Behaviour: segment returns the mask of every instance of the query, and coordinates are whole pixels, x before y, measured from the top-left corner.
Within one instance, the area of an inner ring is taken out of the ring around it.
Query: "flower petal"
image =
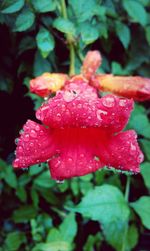
[[[124,76],[114,76],[110,74],[105,74],[107,75],[100,75],[94,76],[96,77],[91,80],[91,84],[99,89],[103,91],[109,91],[121,96],[123,96],[129,98],[133,98],[134,100],[141,101],[150,100],[150,79],[148,78],[141,77],[137,76],[130,77]]]
[[[88,85],[83,79],[79,86],[74,79],[72,83],[71,80],[68,85],[66,85],[64,90],[57,92],[55,97],[49,99],[48,103],[45,104],[38,109],[36,115],[37,119],[41,120],[45,124],[53,128],[57,128],[64,127],[62,128],[71,127],[99,127],[105,130],[113,132],[118,132],[123,129],[127,122],[129,118],[131,112],[133,108],[133,101],[128,99],[121,99],[113,95],[108,95],[102,98],[97,97],[96,89]]]
[[[45,128],[44,126],[40,125],[35,122],[28,120],[24,126],[23,128],[24,130],[19,139],[18,142],[16,150],[16,158],[13,163],[14,168],[23,167],[27,167],[34,164],[44,162],[50,158],[56,152],[56,148],[53,139],[53,131]]]
[[[98,138],[102,140],[103,136],[103,132],[102,132],[97,128],[70,128],[68,129],[57,130],[57,138],[59,138],[59,142],[57,147],[59,150],[59,155],[49,161],[49,165],[52,178],[57,180],[61,180],[77,176],[81,176],[95,171],[104,165],[95,154],[97,145],[96,144]],[[56,133],[55,136],[56,138]]]
[[[31,92],[36,94],[42,97],[46,97],[47,96],[51,93],[61,89],[64,85],[68,77],[66,74],[52,73],[45,73],[40,76],[35,78],[30,81],[30,90]]]
[[[136,131],[130,130],[128,131],[119,133],[118,135],[114,136],[108,137],[106,141],[101,142],[100,143],[99,147],[96,149],[99,149],[99,153],[96,154],[100,156],[100,158],[105,164],[106,165],[111,167],[111,166],[124,171],[131,171],[138,174],[139,170],[140,172],[139,165],[143,160],[144,158],[143,154],[140,149],[137,142],[137,136],[135,132]]]
[[[83,65],[81,69],[81,72],[85,78],[89,80],[95,73],[98,68],[101,64],[102,59],[101,56],[100,52],[95,50],[96,51],[88,51],[88,53],[87,53],[85,58],[83,62]]]

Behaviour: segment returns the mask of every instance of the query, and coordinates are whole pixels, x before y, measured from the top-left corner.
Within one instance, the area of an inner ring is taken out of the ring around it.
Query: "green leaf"
[[[41,0],[43,1],[39,0],[31,0],[31,2],[33,5],[33,6],[37,12],[42,13],[51,12],[49,11],[54,11],[56,7],[56,2],[53,0]]]
[[[95,14],[95,10],[97,7],[98,6],[96,0],[82,0],[78,1],[74,0],[69,0],[69,4],[71,7],[73,11],[73,13],[75,16],[77,22],[80,23],[78,22],[83,22],[87,20],[90,20],[93,15]]]
[[[135,202],[129,204],[131,204],[131,205],[139,216],[140,217],[143,224],[146,228],[150,229],[150,196],[141,196],[143,197],[139,197],[141,198]]]
[[[145,26],[146,38],[148,43],[150,46],[150,25],[146,27]]]
[[[51,70],[51,66],[50,62],[46,59],[43,58],[40,53],[37,52],[35,55],[35,58],[33,68],[33,72],[35,77],[39,76],[43,73],[46,72],[50,72]],[[37,94],[35,97],[34,93],[32,96],[36,98]]]
[[[99,32],[96,26],[89,24],[91,23],[85,22],[83,23],[81,23],[80,27],[79,25],[79,30],[81,37],[83,41],[86,45],[93,43],[94,41],[98,39],[99,35]]]
[[[128,223],[129,222],[125,222],[121,219],[116,221],[114,220],[113,222],[113,220],[108,223],[104,224],[103,225],[103,232],[105,236],[106,240],[111,246],[115,248],[115,250],[119,251],[121,250],[124,237],[125,229]]]
[[[130,17],[134,19],[133,20],[139,23],[144,26],[147,22],[147,15],[146,11],[141,3],[137,1],[133,0],[124,0],[123,3],[125,9]]]
[[[36,178],[35,177],[34,184],[40,186],[44,188],[49,188],[53,187],[56,183],[54,180],[50,179],[50,174],[48,169],[47,171],[45,171]]]
[[[49,55],[49,54],[54,48],[55,45],[53,36],[52,36],[48,30],[42,27],[42,29],[41,27],[36,37],[37,45],[44,59],[45,58]]]
[[[75,219],[75,215],[74,213],[70,213],[64,220],[62,224],[60,225],[59,229],[62,237],[61,237],[63,241],[69,242],[69,243],[73,242],[75,235],[76,237],[77,229],[77,224]]]
[[[32,206],[22,206],[22,207],[14,211],[12,217],[15,222],[15,223],[19,223],[26,222],[34,218],[35,218],[36,214],[36,209]]]
[[[75,27],[74,23],[69,20],[59,17],[60,18],[55,19],[53,25],[56,29],[64,33],[72,35],[75,35]]]
[[[22,202],[26,202],[27,198],[27,193],[24,187],[23,186],[19,186],[18,188],[17,186],[16,194],[18,197]]]
[[[121,22],[117,21],[116,24],[116,31],[117,35],[119,38],[125,49],[127,49],[129,45],[131,37],[130,32],[130,30],[127,25],[126,25]]]
[[[123,220],[123,216],[121,220],[120,218],[120,221],[113,221],[107,224],[103,224],[103,232],[105,236],[108,243],[118,251],[122,250],[122,247],[124,239],[126,228],[128,228],[128,230],[126,238],[126,250],[132,250],[132,248],[134,248],[137,243],[138,239],[138,233],[137,229],[134,225],[128,226],[127,227],[128,222],[126,221],[125,223]]]
[[[80,213],[85,217],[89,217],[90,219],[99,221],[102,223],[108,223],[115,220],[119,220],[122,218],[122,214],[125,222],[128,218],[129,214],[129,209],[123,195],[119,189],[111,185],[103,185],[99,187],[96,187],[90,191],[85,195],[80,203],[74,208],[72,210],[76,212]]]
[[[17,179],[14,171],[12,167],[13,166],[7,166],[7,168],[5,168],[4,181],[5,179],[5,181],[10,187],[15,188],[17,187]]]
[[[145,163],[141,164],[141,173],[143,177],[145,185],[146,185],[146,187],[150,189],[150,162],[143,162]]]
[[[3,1],[2,5],[1,6],[2,10],[0,11],[5,14],[9,14],[14,13],[18,11],[24,6],[24,2],[26,1],[23,0],[6,0],[8,1]]]
[[[26,8],[24,8],[21,13],[20,12],[16,19],[14,31],[20,32],[25,31],[30,28],[33,24],[35,19],[35,15],[34,14],[30,9]]]
[[[131,250],[137,245],[138,241],[138,231],[136,226],[132,224],[128,229],[127,236],[126,244],[127,248],[127,250]]]
[[[146,111],[144,107],[140,105],[138,105],[136,104],[134,109],[131,115],[129,122],[127,126],[128,129],[135,129],[137,133],[147,138],[150,138],[150,123],[146,115]]]
[[[7,250],[11,251],[15,251],[18,250],[21,245],[21,244],[26,242],[26,238],[25,234],[20,232],[21,233],[17,232],[11,232],[13,233],[9,233],[7,236],[6,241],[5,239],[5,244],[7,248]]]
[[[150,140],[142,139],[141,138],[140,142],[144,151],[145,154],[148,160],[150,161]]]
[[[70,251],[72,250],[70,244],[66,242],[61,241],[57,240],[59,241],[52,243],[41,243],[36,245],[32,250],[33,251],[61,251],[59,250],[64,251]]]

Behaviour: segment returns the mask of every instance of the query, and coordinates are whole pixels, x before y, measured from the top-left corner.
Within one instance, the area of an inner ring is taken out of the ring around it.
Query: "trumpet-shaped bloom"
[[[68,81],[63,90],[57,92],[55,97],[51,98],[38,109],[36,113],[37,119],[41,121],[43,125],[37,123],[29,120],[23,127],[24,130],[19,139],[16,151],[16,158],[12,166],[17,168],[30,166],[36,163],[48,162],[52,178],[57,180],[61,180],[90,173],[105,166],[112,166],[117,169],[130,171],[139,172],[139,165],[143,160],[143,155],[138,145],[136,133],[132,131],[121,132],[127,123],[131,112],[133,108],[133,101],[128,99],[122,98],[112,95],[107,95],[101,98],[98,97],[96,89],[88,84],[88,82],[83,76],[75,76]]]
[[[138,76],[114,76],[110,74],[100,74],[102,75],[97,75],[92,79],[91,84],[97,87],[99,90],[104,91],[108,91],[120,96],[123,96],[128,98],[132,98],[137,101],[142,101],[149,100],[150,98],[150,79]]]

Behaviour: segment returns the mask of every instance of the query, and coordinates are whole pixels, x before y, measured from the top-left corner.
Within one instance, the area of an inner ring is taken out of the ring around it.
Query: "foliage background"
[[[34,166],[27,170],[14,171],[11,165],[14,155],[15,145],[14,140],[18,135],[19,131],[28,118],[35,120],[34,109],[40,106],[42,100],[34,95],[28,92],[28,84],[30,79],[39,75],[46,71],[55,72],[68,72],[69,66],[69,49],[71,44],[75,51],[75,69],[78,74],[84,56],[88,50],[98,49],[103,55],[103,63],[100,72],[110,72],[120,75],[141,75],[150,78],[150,0],[66,0],[68,19],[64,14],[64,0],[5,0],[0,2],[0,116],[1,120],[0,125],[0,191],[1,215],[0,224],[1,228],[0,235],[0,251],[14,251],[18,250],[33,251],[81,251],[115,250],[119,251],[136,250],[149,250],[150,244],[149,234],[150,224],[150,127],[149,117],[150,111],[148,102],[141,104],[136,104],[127,128],[133,128],[138,132],[140,144],[145,154],[145,161],[142,165],[141,174],[131,177],[130,191],[128,195],[127,175],[105,169],[86,176],[66,181],[62,184],[57,184],[49,178],[48,165]],[[69,37],[72,42],[67,43]]]

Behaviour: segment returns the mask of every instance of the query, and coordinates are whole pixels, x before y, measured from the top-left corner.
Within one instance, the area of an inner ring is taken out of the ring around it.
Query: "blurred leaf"
[[[34,165],[29,168],[29,172],[30,176],[32,176],[37,174],[41,172],[44,168],[44,164],[39,165],[37,164],[35,165]]]
[[[69,213],[71,214],[68,214],[62,223],[59,227],[59,230],[55,229],[57,228],[52,228],[49,232],[47,238],[47,242],[50,243],[50,246],[48,247],[52,248],[49,250],[59,251],[62,244],[64,249],[61,249],[62,250],[70,251],[72,250],[71,246],[71,242],[72,243],[77,231],[77,224],[75,220],[75,216],[73,213]]]
[[[10,187],[15,188],[17,187],[17,179],[14,171],[12,166],[7,166],[5,169],[4,179],[5,181]]]
[[[6,239],[5,240],[5,244],[8,251],[14,251],[18,250],[21,245],[21,244],[26,242],[26,237],[24,233],[18,232],[13,232],[8,234]]]
[[[44,13],[52,11],[54,11],[56,7],[56,3],[55,0],[41,0],[43,1],[39,0],[31,0],[31,2],[33,5],[36,11],[40,13]]]
[[[150,196],[144,196],[140,197],[137,201],[130,203],[133,208],[139,216],[140,217],[143,224],[146,228],[150,229],[150,216],[149,218],[150,214]]]
[[[56,183],[54,180],[50,179],[50,174],[48,169],[47,171],[45,171],[36,178],[34,180],[34,184],[40,186],[44,188],[49,188],[53,187]]]
[[[72,210],[76,212],[80,213],[85,217],[89,217],[90,219],[99,221],[102,223],[108,223],[114,220],[119,220],[123,217],[121,216],[124,215],[124,220],[125,222],[128,218],[129,214],[129,209],[127,204],[123,196],[123,195],[119,189],[111,185],[102,185],[102,186],[92,189],[84,196],[82,200],[75,208],[71,209]]]
[[[73,242],[75,235],[76,237],[77,229],[77,224],[75,218],[75,214],[73,213],[71,213],[67,215],[63,222],[60,226],[59,228],[61,236],[61,238],[62,240],[70,243]]]
[[[141,138],[140,142],[144,151],[144,153],[149,161],[150,161],[150,140],[142,139]]]
[[[130,28],[129,30],[128,26],[121,22],[117,21],[116,24],[116,31],[117,35],[119,38],[125,49],[127,49],[129,45],[131,37],[130,32]]]
[[[96,0],[87,0],[89,1],[83,0],[78,1],[74,0],[69,0],[69,4],[71,7],[73,11],[73,13],[75,16],[77,22],[83,22],[87,20],[91,20],[90,19],[94,14],[96,7],[97,9],[98,3],[97,5]]]
[[[146,38],[148,43],[150,46],[150,25],[146,27],[145,26]]]
[[[22,202],[26,202],[27,198],[27,194],[25,188],[23,186],[19,186],[18,188],[17,186],[16,194],[18,197]]]
[[[60,247],[61,249],[61,251],[70,251],[72,250],[69,243],[61,241],[56,241],[58,242],[50,243],[41,243],[36,245],[32,250],[33,251],[60,251]]]
[[[34,64],[33,67],[34,77],[40,76],[42,73],[46,72],[50,72],[51,70],[51,66],[50,62],[46,59],[43,58],[40,54],[41,53],[36,53],[35,56]],[[35,96],[33,93],[34,97],[35,97]],[[37,95],[36,96],[37,98]]]
[[[56,29],[64,33],[72,35],[75,35],[75,27],[74,23],[69,20],[59,17],[60,18],[55,19],[53,25]]]
[[[150,162],[145,162],[141,164],[141,173],[143,177],[145,185],[146,185],[146,187],[150,189]]]
[[[25,8],[21,11],[23,12],[20,12],[16,19],[14,31],[20,32],[25,31],[30,28],[33,24],[35,19],[35,16],[33,12],[28,8]]]
[[[147,15],[146,11],[141,3],[137,1],[133,0],[124,0],[123,3],[124,7],[128,14],[130,16],[134,19],[133,20],[139,23],[144,26],[147,22]]]
[[[31,196],[33,203],[35,207],[38,207],[39,199],[39,198],[38,194],[34,188],[32,188],[31,192]]]
[[[36,44],[34,38],[33,38],[29,36],[25,36],[25,38],[24,36],[19,45],[18,55],[19,54],[20,54],[28,50],[32,49],[36,47]]]
[[[53,36],[52,36],[48,30],[42,27],[41,27],[36,37],[37,45],[43,57],[46,58],[49,54],[54,48],[55,45]]]
[[[79,29],[81,36],[81,37],[84,43],[87,45],[92,43],[96,40],[97,40],[99,36],[99,32],[97,27],[93,25],[90,24],[92,23],[85,22],[83,23],[81,23],[80,27],[79,25]]]
[[[2,3],[0,3],[1,4],[0,9],[2,9],[1,12],[5,14],[9,14],[14,13],[18,11],[24,6],[24,2],[26,1],[23,0],[9,0],[5,1],[2,1]]]
[[[146,138],[150,138],[150,123],[146,115],[146,113],[145,108],[140,105],[138,105],[136,104],[134,109],[131,115],[129,122],[127,126],[128,129],[135,129],[137,133],[146,137]]]
[[[93,236],[94,235],[88,235],[88,237],[83,249],[83,251],[94,251],[96,246],[96,250],[100,250],[101,243],[102,241],[102,237],[100,233],[97,233],[97,234]]]
[[[36,214],[36,210],[33,206],[29,206],[30,205],[26,206],[23,206],[13,212],[12,218],[15,222],[16,223],[20,223],[28,221],[34,218],[35,218]]]
[[[107,241],[111,245],[118,251],[122,250],[123,243],[124,241],[124,237],[126,230],[127,227],[128,229],[126,240],[126,250],[130,251],[133,247],[134,248],[137,243],[138,239],[138,233],[137,228],[133,225],[132,225],[128,227],[128,222],[124,222],[123,217],[119,220],[121,221],[113,221],[109,223],[103,225],[103,231]]]
[[[127,234],[127,239],[126,244],[127,248],[129,251],[131,250],[137,245],[138,241],[138,231],[136,226],[132,224],[133,225],[129,226]]]

